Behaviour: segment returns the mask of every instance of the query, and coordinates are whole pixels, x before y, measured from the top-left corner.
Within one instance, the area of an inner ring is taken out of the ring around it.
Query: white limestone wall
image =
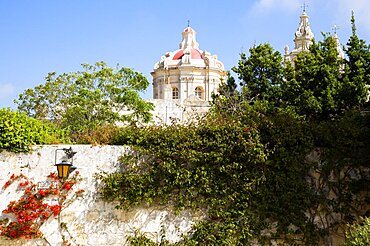
[[[42,225],[41,230],[44,235],[44,239],[37,239],[9,240],[0,236],[0,245],[12,246],[55,245],[62,245],[62,237],[66,238],[72,245],[89,245],[110,246],[127,245],[127,237],[142,234],[155,241],[159,241],[163,237],[172,242],[180,241],[181,235],[188,232],[194,222],[205,217],[202,213],[196,214],[185,211],[177,215],[172,212],[171,208],[161,207],[142,207],[126,211],[114,209],[114,204],[103,202],[97,192],[98,181],[95,176],[99,171],[112,172],[120,169],[119,157],[131,151],[128,147],[120,146],[106,146],[72,145],[73,150],[77,152],[74,158],[74,164],[79,172],[82,179],[75,188],[85,190],[81,198],[66,200],[71,203],[62,210],[59,218],[61,223],[65,224],[68,230],[61,230],[58,225],[58,218],[51,217]],[[42,184],[49,172],[57,172],[54,165],[55,149],[69,148],[69,145],[51,145],[47,146],[35,146],[33,152],[17,154],[6,152],[0,152],[0,220],[8,215],[1,214],[10,201],[18,200],[22,194],[15,182],[5,190],[1,188],[13,173],[18,174],[22,173],[36,184]]]
[[[180,100],[170,100],[158,99],[150,100],[150,102],[154,104],[155,108],[152,112],[153,116],[153,123],[156,124],[160,125],[165,124],[170,124],[174,121],[175,122],[182,122],[185,120],[184,113],[185,109],[182,105]]]
[[[153,120],[152,123],[158,125],[169,125],[173,123],[180,123],[184,124],[196,121],[207,113],[210,108],[210,104],[206,101],[200,100],[194,96],[185,100],[174,100],[154,99],[149,101],[154,104],[155,108],[152,112],[153,116]]]

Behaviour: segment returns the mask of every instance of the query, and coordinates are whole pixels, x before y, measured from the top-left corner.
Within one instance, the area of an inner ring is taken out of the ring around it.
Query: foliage
[[[100,126],[96,126],[92,128],[86,129],[83,130],[78,132],[74,132],[71,136],[71,141],[78,144],[85,144],[102,145],[111,144],[115,136],[118,132],[120,128],[118,126],[111,124],[106,124],[108,125]]]
[[[274,108],[265,102],[256,101],[253,105],[243,103],[239,111],[213,111],[207,118],[195,125],[186,126],[174,125],[163,128],[153,126],[144,128],[129,127],[122,130],[115,140],[115,144],[128,144],[134,146],[136,158],[127,156],[122,159],[122,172],[100,175],[103,181],[102,194],[106,200],[120,202],[118,208],[125,209],[142,204],[170,204],[177,209],[205,209],[208,213],[208,218],[194,226],[191,237],[185,237],[179,245],[248,245],[254,237],[263,243],[282,242],[292,245],[296,244],[315,245],[325,240],[329,235],[343,231],[347,223],[351,223],[366,212],[369,182],[370,178],[367,171],[369,160],[368,152],[370,128],[370,117],[361,115],[358,111],[350,111],[340,118],[328,121],[308,121],[303,117],[298,115],[291,109]]]
[[[347,47],[345,51],[348,57],[345,66],[345,74],[342,93],[341,97],[345,99],[343,107],[348,108],[358,106],[358,102],[361,104],[365,103],[367,97],[369,92],[364,85],[370,85],[370,48],[366,44],[364,40],[358,38],[356,31],[355,20],[352,12],[351,24],[352,22],[352,34],[347,43]]]
[[[342,60],[338,58],[337,44],[333,37],[329,36],[325,37],[322,42],[314,43],[310,46],[309,52],[305,52],[298,54],[297,58],[294,65],[294,70],[286,70],[285,76],[286,82],[282,84],[283,98],[284,104],[295,107],[298,113],[316,119],[327,119],[341,113],[342,108],[337,104],[341,101],[339,97],[342,84],[341,74]]]
[[[94,65],[82,64],[84,71],[65,73],[57,76],[55,73],[49,73],[46,78],[46,82],[31,89],[27,89],[24,93],[19,95],[19,99],[15,100],[19,110],[34,118],[48,120],[63,128],[69,129],[73,132],[89,129],[107,124],[127,122],[142,121],[147,122],[151,119],[150,111],[153,107],[151,103],[146,102],[140,98],[138,93],[146,89],[149,83],[143,75],[128,68],[118,66],[113,68],[108,67],[105,62],[98,62]],[[122,109],[130,110],[130,113],[124,114],[119,113]]]
[[[103,180],[104,186],[101,190],[103,197],[108,200],[115,200],[120,203],[119,208],[128,208],[133,205],[158,203],[163,204],[170,202],[176,209],[208,209],[209,221],[228,224],[236,230],[231,234],[245,241],[249,237],[247,226],[239,227],[248,224],[249,210],[250,205],[249,196],[264,179],[264,165],[266,154],[260,142],[258,133],[254,127],[235,120],[224,119],[220,117],[203,122],[197,126],[193,125],[188,126],[174,125],[164,128],[149,127],[145,129],[134,129],[130,139],[124,132],[118,141],[135,145],[135,149],[148,158],[139,165],[136,164],[136,160],[126,159],[123,173],[106,174],[99,177]],[[221,238],[220,231],[214,230],[214,238]],[[221,233],[229,233],[228,229]]]
[[[357,37],[354,17],[352,17],[352,35],[349,39],[345,50],[348,58],[342,60],[338,55],[338,44],[335,36],[324,34],[324,41],[314,42],[310,47],[309,52],[302,52],[298,54],[293,65],[288,62],[282,66],[282,56],[268,44],[261,44],[250,48],[248,57],[242,53],[238,65],[232,69],[237,75],[240,80],[241,88],[240,92],[233,91],[234,100],[231,109],[239,105],[234,103],[244,101],[251,103],[257,100],[266,100],[271,104],[278,107],[292,107],[299,114],[314,119],[329,119],[343,114],[345,110],[363,107],[369,92],[366,86],[370,84],[370,48],[365,42]],[[221,95],[228,91],[228,82],[225,88],[221,88]],[[239,94],[238,101],[234,96]]]
[[[129,237],[128,242],[129,242],[131,246],[157,246],[158,244],[149,239],[143,235],[138,235],[140,236],[133,237]],[[160,244],[162,246],[169,245],[165,242],[164,242]]]
[[[319,160],[313,169],[312,177],[310,177],[311,185],[318,196],[310,211],[313,214],[321,214],[320,218],[323,223],[323,228],[327,231],[345,231],[346,224],[358,220],[360,216],[366,215],[370,201],[369,199],[370,195],[368,187],[370,186],[369,163],[370,163],[369,148],[370,140],[368,137],[370,133],[370,117],[362,115],[357,111],[348,111],[344,116],[338,119],[319,123],[315,130],[315,145],[319,156]]]
[[[346,244],[344,245],[349,246],[363,246],[370,245],[370,217],[366,217],[368,218],[364,218],[362,223],[358,223],[351,225],[347,233]]]
[[[229,71],[227,74],[227,78],[226,83],[222,83],[219,88],[219,90],[220,94],[225,96],[229,97],[233,95],[237,92],[237,85],[235,80],[231,75]],[[217,95],[212,95],[215,96]]]
[[[234,112],[238,112],[240,109],[242,102],[246,102],[246,100],[245,100],[248,96],[248,94],[246,90],[241,92],[237,90],[237,85],[234,78],[228,72],[228,79],[227,77],[226,83],[222,83],[219,88],[219,92],[218,94],[214,94],[212,95],[212,99],[210,111],[216,111],[220,112],[223,111]]]
[[[301,177],[308,173],[310,165],[303,165],[306,154],[312,147],[312,136],[307,133],[307,127],[293,111],[268,112],[266,105],[257,103],[252,106],[247,104],[242,116],[228,115],[224,110],[222,115],[213,115],[196,126],[182,126],[174,125],[164,129],[151,127],[146,129],[138,128],[123,131],[117,143],[133,144],[138,151],[149,158],[139,165],[124,158],[124,172],[102,175],[104,186],[101,191],[105,199],[120,201],[120,209],[143,203],[171,203],[177,208],[207,209],[210,218],[194,227],[192,238],[185,238],[183,244],[192,245],[197,242],[203,245],[227,245],[246,244],[254,237],[266,228],[266,219],[279,221],[279,228],[287,228],[291,223],[303,229],[308,219],[304,213],[309,206],[308,198],[312,195],[309,188]],[[291,203],[292,200],[301,200],[299,204]],[[287,127],[281,128],[282,122]]]
[[[369,182],[368,168],[369,158],[368,153],[369,117],[361,115],[358,110],[350,110],[362,107],[368,91],[365,86],[366,77],[369,73],[365,68],[368,63],[368,48],[363,41],[359,41],[354,31],[349,43],[353,45],[348,48],[353,54],[348,54],[349,60],[344,61],[338,58],[337,43],[333,37],[324,35],[324,40],[311,46],[310,51],[299,54],[294,64],[284,64],[284,80],[279,84],[267,84],[273,88],[279,87],[281,94],[277,98],[270,97],[267,103],[264,98],[251,98],[245,95],[256,90],[254,85],[249,85],[250,79],[243,75],[255,71],[266,71],[267,62],[254,66],[254,61],[266,59],[261,55],[253,51],[248,59],[242,54],[238,67],[233,69],[238,75],[242,86],[241,90],[228,94],[221,90],[221,96],[215,98],[213,112],[225,115],[236,115],[240,110],[240,117],[245,117],[243,113],[253,118],[254,114],[246,110],[252,104],[258,109],[265,105],[269,121],[259,116],[261,141],[269,152],[268,159],[269,164],[265,171],[266,180],[254,200],[257,206],[252,209],[262,221],[277,222],[275,235],[270,233],[269,238],[278,238],[287,235],[283,240],[289,241],[290,233],[303,235],[302,241],[308,244],[316,244],[333,233],[344,230],[346,223],[356,220],[364,211],[369,202],[367,189]],[[283,112],[297,116],[291,118],[281,118],[277,112]],[[276,77],[281,76],[281,71],[275,69]],[[290,201],[300,201],[299,206]],[[290,119],[298,119],[294,123]],[[265,46],[259,45],[260,50]]]
[[[52,173],[47,177],[51,184],[48,188],[37,189],[37,185],[22,174],[18,175],[13,174],[3,187],[3,190],[5,190],[16,181],[19,181],[19,186],[24,192],[23,196],[17,201],[11,201],[3,212],[5,214],[12,214],[15,219],[11,221],[7,218],[0,220],[0,235],[13,239],[18,238],[39,238],[43,236],[42,232],[39,230],[41,225],[50,217],[59,215],[67,195],[74,185],[78,180],[78,172],[68,180],[59,188],[54,184],[58,182],[56,174]],[[58,196],[58,204],[51,205],[50,203],[45,202],[46,199],[54,196]],[[81,194],[82,191],[77,191],[76,194]]]
[[[282,91],[284,96],[282,97],[283,105],[287,105],[294,106],[298,113],[302,114],[314,119],[329,119],[343,114],[345,110],[356,108],[361,108],[364,104],[369,91],[366,85],[370,80],[370,53],[369,46],[365,45],[365,42],[357,37],[353,18],[352,20],[353,32],[347,44],[346,54],[349,57],[343,60],[338,57],[337,44],[335,37],[324,35],[324,40],[310,46],[309,52],[305,52],[298,54],[294,67],[286,66],[285,73],[286,82],[282,83]]]
[[[26,115],[26,114],[15,111],[8,109],[2,108],[4,109],[0,109],[0,149],[3,149],[15,152],[29,151],[31,145],[40,144],[47,144],[63,142],[68,142],[67,133],[66,131],[59,130],[55,128],[52,124],[31,118]]]
[[[277,101],[280,95],[280,89],[279,85],[281,85],[283,80],[283,70],[281,54],[273,49],[269,44],[260,44],[262,45],[254,46],[249,49],[250,56],[247,59],[246,54],[242,53],[237,67],[233,67],[232,70],[239,75],[238,76],[241,81],[240,85],[248,87],[248,100],[267,100],[273,102]]]

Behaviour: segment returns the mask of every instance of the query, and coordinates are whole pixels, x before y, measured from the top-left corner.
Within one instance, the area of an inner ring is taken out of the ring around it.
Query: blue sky
[[[276,50],[283,52],[285,44],[293,47],[294,33],[298,26],[303,0],[190,0],[184,1],[156,0],[135,0],[130,1],[116,0],[33,0],[0,0],[0,107],[15,107],[13,100],[26,89],[44,83],[44,78],[48,72],[54,71],[58,73],[77,71],[81,69],[80,64],[104,61],[113,66],[118,63],[123,66],[132,68],[143,73],[151,83],[150,73],[154,65],[165,52],[176,50],[181,40],[181,32],[187,25],[187,20],[190,19],[190,24],[197,33],[197,38],[201,49],[216,54],[228,70],[237,64],[240,52],[246,52],[254,44],[269,42]],[[370,41],[370,18],[366,16],[370,11],[370,0],[305,0],[308,5],[307,12],[310,17],[311,27],[317,40],[321,39],[321,32],[331,32],[334,25],[341,27],[337,32],[344,45],[351,33],[350,18],[351,10],[355,12],[358,35],[366,41]],[[148,99],[152,98],[152,89],[150,86],[143,97]]]

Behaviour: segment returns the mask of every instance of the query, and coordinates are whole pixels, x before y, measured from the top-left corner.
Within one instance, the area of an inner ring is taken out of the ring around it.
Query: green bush
[[[71,139],[73,143],[80,144],[104,145],[114,144],[114,140],[119,133],[120,128],[119,127],[112,124],[108,124],[101,126],[97,126],[90,128],[85,129],[80,131],[74,132],[71,135]]]
[[[31,118],[25,114],[9,109],[2,108],[0,111],[0,149],[3,149],[14,152],[26,152],[30,150],[30,146],[37,144],[51,144],[55,143],[68,142],[67,136],[66,132],[57,129],[50,123],[45,122]]]
[[[347,236],[346,241],[346,246],[363,246],[370,245],[370,217],[366,217],[368,218],[365,218],[362,224],[358,223],[355,224],[350,226],[348,231],[346,235]]]
[[[128,240],[131,246],[156,246],[163,245],[161,246],[170,245],[166,242],[164,242],[160,244],[158,244],[147,238],[143,235],[138,235],[140,236],[133,237],[129,237],[129,239]]]

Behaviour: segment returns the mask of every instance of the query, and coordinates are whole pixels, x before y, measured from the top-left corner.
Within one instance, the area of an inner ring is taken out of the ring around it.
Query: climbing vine
[[[367,171],[369,139],[363,136],[368,136],[370,127],[369,119],[356,111],[350,112],[343,117],[325,122],[309,121],[289,109],[271,108],[262,102],[257,102],[253,105],[241,105],[244,111],[224,112],[214,113],[202,121],[188,125],[173,125],[166,127],[125,128],[115,139],[115,143],[132,145],[136,154],[122,158],[122,172],[100,175],[102,182],[101,194],[106,201],[119,201],[117,208],[125,209],[142,204],[171,204],[176,210],[185,209],[200,209],[206,211],[209,217],[193,226],[192,232],[177,244],[184,245],[248,245],[254,240],[264,243],[275,243],[315,245],[328,240],[332,235],[343,232],[345,225],[355,220],[366,212],[369,180]],[[131,242],[148,243],[142,235]]]
[[[132,143],[131,139],[136,142],[137,159],[143,155],[149,157],[138,166],[136,158],[125,157],[124,171],[102,176],[104,187],[101,192],[104,198],[108,200],[118,200],[120,209],[143,203],[151,204],[156,203],[164,204],[171,203],[177,209],[207,209],[209,216],[209,221],[213,221],[222,227],[223,223],[227,223],[231,229],[225,228],[223,233],[239,237],[243,240],[247,240],[250,236],[249,229],[249,218],[251,202],[249,197],[265,179],[264,173],[267,154],[264,147],[261,143],[259,133],[254,125],[246,125],[242,121],[219,118],[207,121],[200,125],[194,124],[186,126],[174,125],[163,129],[154,127],[132,129],[133,133],[123,132],[116,141]],[[214,233],[216,238],[221,238],[221,230],[216,229],[210,234]],[[239,230],[242,226],[245,229]]]

